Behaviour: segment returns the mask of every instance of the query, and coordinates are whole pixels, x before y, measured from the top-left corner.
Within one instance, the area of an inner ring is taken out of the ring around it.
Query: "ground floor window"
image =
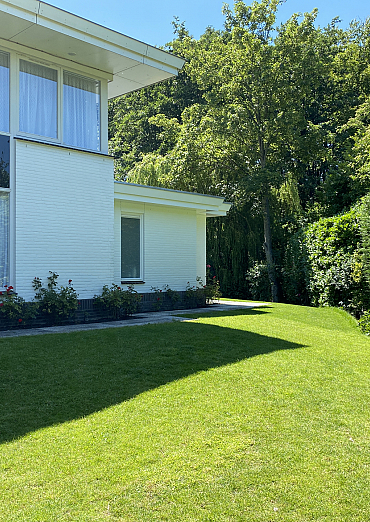
[[[128,280],[142,279],[142,258],[141,251],[142,231],[141,216],[131,216],[133,217],[121,216],[121,278]]]
[[[9,188],[10,174],[9,168],[10,156],[10,140],[9,136],[4,135],[0,135],[0,188]]]
[[[9,192],[2,192],[0,189],[0,289],[9,283]]]
[[[10,173],[9,167],[10,157],[10,137],[5,135],[0,135],[0,291],[5,285],[9,283],[9,195]]]

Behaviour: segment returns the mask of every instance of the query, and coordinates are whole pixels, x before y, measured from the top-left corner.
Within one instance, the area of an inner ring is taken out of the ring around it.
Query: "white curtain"
[[[57,71],[53,69],[37,64],[20,60],[19,97],[19,131],[52,138],[57,138]]]
[[[99,151],[100,149],[100,82],[95,80],[64,71],[63,80],[63,140],[65,144],[80,148]]]
[[[9,284],[9,193],[5,192],[0,192],[0,292],[4,285]]]
[[[0,52],[0,131],[9,132],[9,55],[6,53]]]

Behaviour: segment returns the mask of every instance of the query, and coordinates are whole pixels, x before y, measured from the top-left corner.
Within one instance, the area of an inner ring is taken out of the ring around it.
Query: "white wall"
[[[196,210],[188,209],[183,209],[179,207],[129,202],[122,200],[115,200],[115,282],[121,285],[120,270],[120,251],[121,247],[120,226],[120,219],[122,214],[128,215],[132,214],[143,215],[144,242],[143,246],[144,266],[144,284],[134,286],[140,292],[150,292],[152,286],[161,288],[167,284],[171,289],[179,291],[185,290],[187,283],[195,286],[197,275],[205,280],[205,214],[199,215]]]
[[[89,298],[101,291],[103,284],[113,283],[114,219],[114,200],[113,159],[104,156],[36,143],[16,140],[16,279],[15,283],[16,291],[27,300],[34,296],[31,283],[35,275],[46,282],[49,270],[57,272],[60,276],[59,283],[65,286],[70,278],[80,298]]]

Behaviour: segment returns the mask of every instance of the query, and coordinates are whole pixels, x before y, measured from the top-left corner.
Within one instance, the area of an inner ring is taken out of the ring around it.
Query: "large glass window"
[[[10,150],[10,140],[9,136],[0,135],[0,188],[9,188],[9,172]]]
[[[9,67],[9,53],[0,52],[0,131],[5,132],[9,132]]]
[[[39,64],[29,62],[24,60],[20,60],[19,93],[19,131],[51,138],[57,138],[57,106],[58,92],[57,83],[58,77],[57,70],[52,69]]]
[[[63,140],[65,144],[80,148],[100,151],[100,82],[96,80],[84,77],[64,70],[63,79]]]
[[[2,288],[9,283],[9,192],[2,192],[0,189],[0,288]]]
[[[9,171],[10,149],[10,136],[0,135],[0,289],[9,283],[9,192],[1,189],[3,188],[9,188]]]
[[[141,222],[140,217],[121,217],[121,279],[141,279],[141,232]]]

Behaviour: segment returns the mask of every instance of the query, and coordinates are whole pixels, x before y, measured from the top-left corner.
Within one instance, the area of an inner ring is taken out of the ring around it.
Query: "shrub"
[[[211,304],[211,303],[220,299],[222,295],[220,289],[220,285],[219,281],[216,276],[211,274],[211,265],[206,265],[206,285],[203,287],[206,301],[207,304]]]
[[[78,306],[78,296],[71,284],[73,280],[69,280],[67,285],[59,288],[57,281],[59,275],[54,272],[50,271],[47,280],[47,285],[45,289],[40,278],[35,277],[32,283],[32,285],[35,291],[35,298],[37,306],[37,311],[46,318],[49,324],[57,324],[62,320],[72,318]]]
[[[308,275],[308,290],[312,304],[316,306],[341,306],[358,317],[368,308],[370,301],[370,291],[364,275],[363,259],[361,249],[361,241],[359,219],[354,209],[347,213],[336,217],[324,218],[308,226],[305,232],[305,244],[309,266]]]
[[[282,276],[282,287],[284,299],[289,303],[303,305],[308,305],[310,301],[307,288],[309,281],[308,275],[309,271],[308,255],[305,240],[305,235],[303,229],[301,229],[291,236],[287,243],[283,259]]]
[[[166,309],[171,309],[176,307],[176,303],[180,300],[180,294],[176,291],[171,289],[168,285],[164,285],[162,289],[155,287],[151,287],[151,289],[154,294],[154,304],[153,308],[157,311],[161,310],[164,305]]]
[[[13,326],[23,326],[25,322],[25,319],[28,319],[30,315],[30,310],[27,310],[26,301],[13,291],[13,286],[5,286],[3,291],[0,291],[0,325]]]
[[[363,271],[368,283],[370,284],[370,193],[364,197],[361,204],[359,208],[359,221],[360,225],[361,247],[361,251],[363,258]]]
[[[185,299],[188,307],[192,307],[203,306],[205,303],[205,293],[204,286],[200,278],[197,276],[197,285],[192,285],[188,281],[185,292]]]
[[[370,311],[365,311],[363,315],[361,317],[358,322],[360,328],[363,333],[369,336],[370,334]]]
[[[110,315],[111,318],[117,320],[133,314],[137,312],[139,304],[141,300],[141,295],[135,290],[133,286],[129,285],[125,291],[115,283],[109,288],[107,284],[103,286],[102,294],[98,296],[94,296],[95,304]]]
[[[151,287],[151,289],[155,296],[154,304],[154,308],[157,312],[158,311],[162,308],[163,300],[163,294],[161,289],[156,287]]]
[[[271,283],[269,277],[267,263],[260,263],[256,262],[253,267],[248,270],[246,278],[249,284],[249,289],[253,299],[257,300],[266,301],[271,301],[272,297]]]
[[[168,285],[164,285],[164,290],[167,296],[171,302],[172,306],[175,307],[177,302],[180,300],[180,296],[178,292],[174,290],[172,290]]]

